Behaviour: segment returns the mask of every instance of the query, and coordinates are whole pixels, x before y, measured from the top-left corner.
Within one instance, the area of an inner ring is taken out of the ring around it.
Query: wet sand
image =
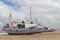
[[[60,31],[53,31],[55,32],[50,32],[38,33],[30,35],[0,35],[0,40],[60,40]]]

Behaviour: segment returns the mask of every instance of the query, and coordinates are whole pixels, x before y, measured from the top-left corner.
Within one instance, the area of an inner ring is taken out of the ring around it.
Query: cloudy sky
[[[49,23],[51,27],[58,29],[60,29],[60,0],[0,0],[0,25],[6,22],[7,19],[10,13],[12,14],[13,18],[17,19],[20,18],[29,17],[30,9],[30,3],[32,8],[31,9],[32,16],[38,18],[39,22],[44,25],[47,26],[49,26]]]

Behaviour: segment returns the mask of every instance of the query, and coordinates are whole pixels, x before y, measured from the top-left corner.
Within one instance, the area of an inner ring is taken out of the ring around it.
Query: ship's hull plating
[[[7,33],[10,35],[28,35],[33,34],[35,33]]]
[[[39,32],[41,33],[41,30],[38,30],[38,28],[34,27],[30,28],[24,28],[20,29],[16,28],[5,28],[5,31],[10,35],[15,35],[18,34],[16,35],[23,34],[31,34]]]
[[[5,31],[10,35],[14,35],[25,34],[30,34],[37,33],[46,32],[50,32],[55,31],[53,29],[49,29],[39,28],[30,28],[32,29],[28,28],[19,29],[17,28],[5,28]]]

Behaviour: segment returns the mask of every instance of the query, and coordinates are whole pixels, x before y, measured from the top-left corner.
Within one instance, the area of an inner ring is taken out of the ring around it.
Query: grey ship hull
[[[13,35],[20,34],[31,34],[36,33],[47,32],[51,32],[55,31],[51,28],[46,29],[44,28],[39,28],[35,26],[31,27],[25,28],[16,28],[18,27],[14,28],[4,28],[7,33],[12,35],[13,33]]]
[[[39,31],[38,28],[30,28],[32,29],[28,28],[24,28],[20,29],[16,28],[5,28],[5,31],[10,35],[14,35],[25,34],[30,34],[39,33],[37,32],[41,33],[41,28]]]

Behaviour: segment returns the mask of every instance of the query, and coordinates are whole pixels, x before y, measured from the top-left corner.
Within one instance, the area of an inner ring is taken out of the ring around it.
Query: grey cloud
[[[20,0],[17,0],[18,3],[19,3],[22,5],[21,8],[20,7],[18,11],[16,11],[17,12],[13,11],[13,13],[11,13],[16,15],[16,13],[20,14],[20,13],[23,13],[23,16],[27,16],[28,17],[30,12],[30,3],[31,3],[32,9],[31,10],[32,11],[32,14],[34,17],[37,17],[39,20],[40,23],[42,21],[43,24],[46,25],[46,24],[43,23],[47,23],[47,25],[49,20],[51,20],[51,23],[53,25],[53,27],[55,27],[56,29],[60,28],[59,26],[60,26],[60,21],[59,20],[60,20],[60,0],[32,0],[32,2],[30,0],[21,0],[21,1]],[[18,15],[19,17],[20,15]],[[48,20],[48,19],[50,19]],[[15,13],[14,12],[15,12]],[[21,17],[22,17],[22,16]]]

